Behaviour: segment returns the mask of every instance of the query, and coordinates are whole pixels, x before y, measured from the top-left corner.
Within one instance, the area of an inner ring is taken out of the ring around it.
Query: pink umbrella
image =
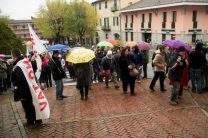
[[[137,44],[139,48],[142,52],[144,50],[148,50],[152,49],[152,47],[149,43],[143,42],[141,42]]]
[[[6,56],[4,54],[0,54],[0,58],[4,58]]]
[[[184,46],[187,51],[191,52],[193,50],[192,47],[187,44]]]
[[[112,45],[116,45],[117,43],[117,41],[113,39],[107,39],[104,41],[111,43]]]

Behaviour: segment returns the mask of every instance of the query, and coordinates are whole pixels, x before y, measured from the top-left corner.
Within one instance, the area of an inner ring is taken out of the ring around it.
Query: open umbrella
[[[68,50],[72,49],[70,47],[62,44],[57,44],[52,46],[51,46],[46,50],[50,51],[54,51],[59,50],[57,51],[61,50],[60,51]]]
[[[116,45],[117,43],[117,41],[113,39],[107,39],[104,41],[111,43],[112,45]]]
[[[95,58],[95,55],[93,51],[89,49],[83,48],[77,48],[73,49],[68,55],[67,53],[66,61],[71,62],[75,64],[80,63],[84,63],[88,62],[94,58]]]
[[[4,54],[0,54],[0,58],[4,58],[6,56]]]
[[[191,52],[193,50],[192,47],[187,44],[184,46],[187,51]]]
[[[102,41],[98,43],[97,46],[106,47],[113,47],[113,44],[109,43],[111,42]]]
[[[130,41],[126,43],[125,46],[134,47],[132,46],[137,46],[137,43],[133,41]]]
[[[148,50],[152,49],[152,47],[149,43],[143,42],[141,42],[137,44],[139,48],[142,52],[144,50]]]

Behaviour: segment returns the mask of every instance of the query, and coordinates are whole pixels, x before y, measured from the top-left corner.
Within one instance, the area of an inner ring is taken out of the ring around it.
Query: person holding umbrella
[[[77,88],[79,88],[81,97],[81,100],[86,100],[88,99],[88,95],[89,87],[91,83],[91,67],[90,62],[94,57],[95,59],[95,55],[93,51],[88,49],[82,48],[78,48],[80,49],[76,49],[72,50],[68,55],[67,54],[66,61],[70,62],[74,64],[75,71],[77,79]]]

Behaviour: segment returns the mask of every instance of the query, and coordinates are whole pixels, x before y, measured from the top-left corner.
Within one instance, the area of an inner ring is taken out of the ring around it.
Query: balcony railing
[[[166,28],[166,22],[162,22],[162,28]]]
[[[119,6],[115,5],[111,7],[111,11],[113,12],[118,11],[118,7]]]
[[[102,26],[102,30],[105,31],[111,31],[111,30],[110,26]]]
[[[193,28],[197,28],[197,22],[193,22]]]

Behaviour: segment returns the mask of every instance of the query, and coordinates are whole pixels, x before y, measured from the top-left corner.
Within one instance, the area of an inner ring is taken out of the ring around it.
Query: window
[[[26,36],[28,35],[24,34],[24,38],[26,38]]]
[[[25,29],[25,25],[23,25],[22,28]]]
[[[114,7],[117,7],[117,0],[114,0]]]
[[[106,39],[108,39],[108,34],[104,35],[106,36]]]
[[[163,22],[166,22],[167,20],[167,12],[163,12]]]
[[[145,16],[145,14],[142,14],[141,24],[141,28],[144,28]]]
[[[132,29],[133,27],[134,17],[135,16],[131,15],[131,24],[130,25]]]
[[[101,10],[101,1],[99,4],[99,10]]]
[[[129,27],[128,26],[128,15],[126,15],[126,19],[125,28]]]
[[[132,31],[131,34],[131,41],[134,41],[134,36]]]
[[[116,23],[118,27],[119,25],[119,17],[117,17],[117,22]]]
[[[107,1],[105,1],[105,7],[107,10],[108,5],[107,7]]]
[[[175,40],[176,36],[175,34],[171,34],[171,40]]]
[[[151,28],[152,18],[152,13],[149,13],[149,17],[148,28]]]
[[[177,12],[175,11],[173,11],[172,13],[172,17],[171,21],[172,19],[171,24],[171,28],[174,29],[175,29],[175,24],[177,16]]]
[[[115,26],[115,23],[116,17],[113,17],[113,26]]]
[[[100,26],[102,26],[102,19],[100,17]]]
[[[96,5],[95,3],[94,6],[95,12],[97,10]]]
[[[195,43],[196,41],[196,34],[192,34],[192,43]]]
[[[162,34],[162,41],[166,40],[166,34]]]
[[[104,19],[104,26],[109,26],[109,18],[107,17],[105,18]]]
[[[127,42],[128,40],[128,32],[125,32],[125,38]]]
[[[193,11],[193,20],[192,18],[193,22],[193,28],[197,28],[197,20],[198,12],[197,11]]]

